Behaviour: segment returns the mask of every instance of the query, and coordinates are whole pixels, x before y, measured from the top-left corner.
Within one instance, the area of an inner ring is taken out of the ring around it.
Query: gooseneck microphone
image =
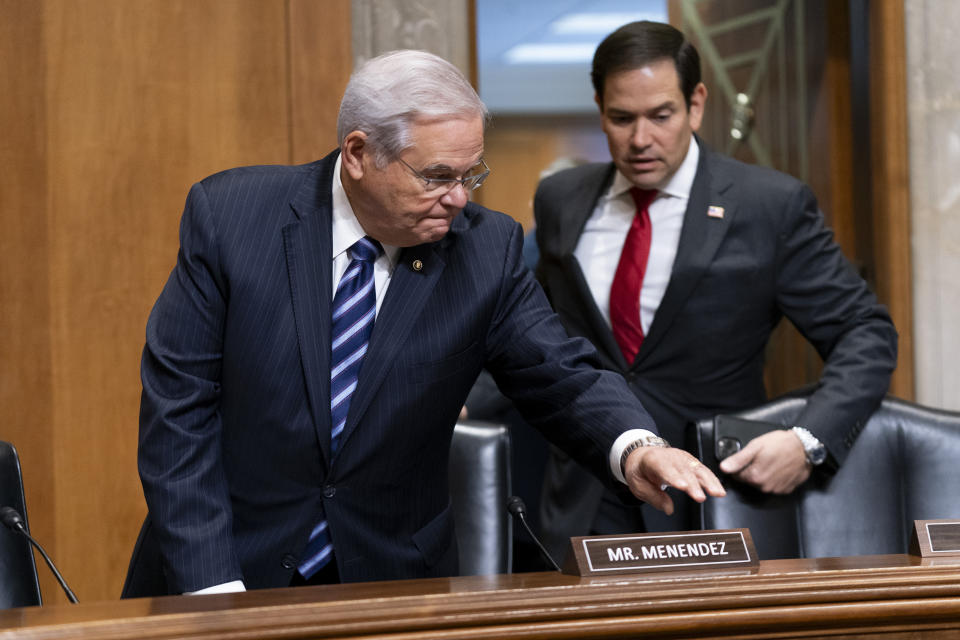
[[[526,519],[526,506],[523,500],[518,496],[511,496],[507,501],[506,505],[509,512],[512,516],[520,521],[531,538],[536,543],[545,560],[546,558],[556,571],[561,571],[561,569],[529,526]]]
[[[27,531],[22,517],[16,509],[8,506],[5,506],[0,509],[0,518],[5,526],[13,531],[21,534],[26,537],[31,544],[38,550],[65,593],[70,602],[75,604],[78,602],[76,597],[48,555],[42,547]]]

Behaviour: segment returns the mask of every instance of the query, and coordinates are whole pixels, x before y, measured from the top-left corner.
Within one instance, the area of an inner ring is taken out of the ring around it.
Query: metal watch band
[[[799,438],[804,449],[805,455],[808,461],[812,466],[817,466],[825,460],[826,456],[826,449],[822,442],[807,429],[799,426],[794,426],[790,428]]]
[[[641,447],[655,447],[668,448],[671,446],[665,439],[658,436],[651,435],[634,441],[625,447],[620,458],[620,466],[621,474],[626,478],[625,465],[627,459],[632,452]]]

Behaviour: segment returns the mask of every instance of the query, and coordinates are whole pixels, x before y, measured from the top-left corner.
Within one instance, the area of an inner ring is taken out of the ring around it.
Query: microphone
[[[22,517],[16,509],[8,506],[5,506],[0,509],[0,518],[5,526],[13,531],[21,534],[26,537],[31,544],[38,550],[65,593],[70,602],[76,604],[78,600],[61,575],[48,555],[42,547],[27,531]]]
[[[556,571],[561,571],[559,566],[548,552],[544,546],[531,529],[526,520],[526,506],[523,500],[518,496],[511,496],[507,501],[507,509],[512,516],[520,521],[531,538],[536,544],[545,559],[547,559]]]

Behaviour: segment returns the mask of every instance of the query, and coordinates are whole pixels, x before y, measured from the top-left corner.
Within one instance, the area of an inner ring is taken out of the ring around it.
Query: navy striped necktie
[[[362,362],[367,350],[376,312],[376,296],[374,282],[374,262],[383,250],[379,243],[365,236],[348,249],[352,260],[340,281],[332,304],[331,359],[331,458],[335,457],[346,421],[351,397],[356,387]],[[298,571],[307,580],[327,564],[332,556],[333,546],[325,514],[312,531]]]

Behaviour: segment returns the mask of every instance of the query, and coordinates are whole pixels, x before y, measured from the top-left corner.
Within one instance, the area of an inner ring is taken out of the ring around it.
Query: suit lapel
[[[444,269],[445,263],[442,256],[442,242],[438,244],[422,245],[405,249],[400,252],[385,298],[377,315],[368,349],[361,368],[357,387],[352,397],[346,424],[340,440],[342,450],[383,382],[385,375],[397,360],[399,351],[404,344]],[[420,270],[411,266],[419,261]]]
[[[330,461],[330,360],[332,251],[331,228],[332,209],[331,196],[332,173],[336,156],[332,154],[323,160],[315,173],[310,175],[290,204],[299,219],[283,227],[283,240],[293,308],[308,401],[311,409],[319,443],[326,461]]]
[[[560,258],[565,281],[573,283],[573,293],[578,299],[573,303],[582,309],[593,336],[591,340],[595,347],[623,370],[627,370],[627,364],[607,322],[597,305],[579,262],[575,257],[574,252],[585,225],[596,207],[599,200],[608,189],[613,179],[615,166],[610,163],[601,167],[597,173],[586,176],[580,185],[573,190],[568,204],[563,210],[562,219],[558,233],[559,240],[555,249]]]
[[[639,365],[668,331],[673,319],[711,263],[736,214],[737,205],[729,192],[733,182],[727,177],[714,174],[710,150],[698,139],[702,150],[683,223],[677,253],[668,286],[635,362],[633,368]],[[723,217],[708,216],[710,206],[723,207]]]
[[[599,165],[596,172],[586,175],[569,193],[569,199],[561,214],[561,223],[558,230],[558,243],[552,248],[555,253],[561,256],[573,255],[584,227],[601,197],[609,187],[614,175],[615,166],[611,163],[607,165]]]
[[[573,303],[582,309],[584,316],[593,335],[590,340],[601,354],[617,365],[620,370],[624,371],[628,370],[628,365],[610,327],[596,303],[579,262],[573,254],[563,257],[562,264],[566,281],[573,283],[574,294],[578,299]]]

